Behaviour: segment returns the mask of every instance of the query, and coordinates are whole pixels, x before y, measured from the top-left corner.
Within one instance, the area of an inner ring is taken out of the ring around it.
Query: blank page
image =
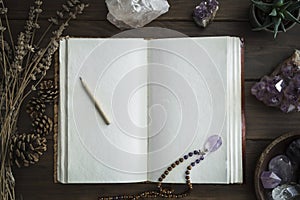
[[[148,45],[149,81],[149,92],[148,103],[150,120],[149,127],[148,180],[156,181],[166,168],[177,159],[191,151],[202,149],[205,141],[210,135],[219,134],[223,140],[223,145],[219,150],[211,154],[200,164],[192,170],[191,178],[193,183],[230,183],[232,159],[229,154],[232,145],[237,147],[231,154],[237,157],[237,162],[242,162],[241,151],[241,140],[236,139],[237,144],[227,143],[235,134],[242,135],[241,128],[241,110],[240,103],[241,99],[240,82],[240,63],[234,62],[233,55],[240,57],[239,38],[220,37],[218,38],[201,38],[163,39],[151,40]],[[193,157],[174,169],[167,177],[166,182],[184,183],[186,167],[198,157]],[[237,175],[242,174],[241,164],[235,168]],[[238,68],[235,72],[236,77],[228,75],[234,72],[232,68]],[[236,129],[230,128],[231,124],[236,125]],[[239,47],[234,50],[230,44]],[[231,90],[239,91],[233,95]],[[242,182],[240,178],[233,182]],[[227,99],[230,94],[230,103]]]
[[[145,181],[147,177],[147,89],[146,85],[147,77],[147,42],[142,39],[78,39],[72,38],[61,41],[60,58],[61,65],[60,84],[61,97],[60,114],[59,150],[58,171],[59,181],[66,183],[112,183]],[[83,78],[107,115],[112,123],[107,127],[80,83],[79,77]]]

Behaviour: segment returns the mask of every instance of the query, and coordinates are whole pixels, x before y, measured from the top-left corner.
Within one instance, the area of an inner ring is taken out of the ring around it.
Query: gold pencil
[[[96,109],[99,113],[107,126],[108,124],[109,126],[110,122],[108,118],[105,114],[103,110],[101,108],[98,102],[90,90],[87,85],[82,78],[83,77],[79,77],[83,87],[87,94],[94,104]]]

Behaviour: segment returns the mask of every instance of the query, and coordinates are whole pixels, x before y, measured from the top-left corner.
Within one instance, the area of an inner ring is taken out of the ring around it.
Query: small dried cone
[[[44,114],[41,114],[35,118],[34,119],[32,125],[34,129],[34,132],[37,134],[44,135],[42,136],[48,135],[52,132],[53,128],[53,122],[51,118]]]
[[[38,134],[28,134],[22,133],[24,134],[13,135],[11,138],[10,154],[10,159],[13,165],[14,164],[19,168],[24,166],[27,167],[31,164],[34,164],[39,161],[39,157],[47,150],[47,141],[45,137],[41,136]]]
[[[58,89],[55,85],[53,81],[54,80],[46,80],[42,82],[41,82],[38,88],[38,95],[41,100],[47,103],[52,103],[58,96]]]
[[[46,106],[42,100],[41,102],[41,100],[34,97],[34,98],[31,99],[28,103],[26,107],[26,110],[28,114],[29,114],[32,119],[33,119],[40,115],[40,113],[45,113],[46,107]]]

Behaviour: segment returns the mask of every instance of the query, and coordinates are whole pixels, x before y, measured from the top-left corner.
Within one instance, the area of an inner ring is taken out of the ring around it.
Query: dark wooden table
[[[246,43],[245,54],[245,74],[246,140],[245,181],[243,185],[195,185],[192,194],[186,199],[221,200],[256,200],[254,188],[253,179],[256,162],[264,148],[275,138],[287,132],[300,129],[300,113],[284,114],[278,110],[266,107],[255,99],[250,93],[251,86],[262,76],[271,72],[275,66],[292,53],[294,49],[300,48],[300,25],[285,34],[280,34],[276,40],[272,39],[272,34],[263,32],[252,32],[248,19],[249,0],[220,0],[220,9],[214,23],[205,29],[198,28],[191,19],[191,12],[193,8],[201,0],[170,0],[171,8],[169,12],[147,26],[162,27],[176,30],[190,36],[208,36],[231,35],[243,37]],[[16,189],[18,199],[31,200],[91,200],[96,199],[98,195],[112,195],[126,193],[136,193],[153,187],[153,185],[145,184],[120,184],[114,185],[110,184],[96,185],[62,185],[53,183],[53,138],[48,136],[48,150],[38,164],[27,168],[15,169]],[[107,9],[103,0],[89,0],[90,6],[82,16],[76,21],[71,22],[66,34],[73,36],[96,37],[109,37],[121,31],[106,21]],[[23,23],[26,18],[28,9],[33,0],[24,1],[14,0],[7,1],[9,9],[9,15],[14,35],[23,28]],[[40,23],[45,28],[48,18],[53,15],[65,0],[46,0],[44,4],[44,14]],[[20,131],[30,129],[30,121],[26,120],[26,114],[21,113]]]

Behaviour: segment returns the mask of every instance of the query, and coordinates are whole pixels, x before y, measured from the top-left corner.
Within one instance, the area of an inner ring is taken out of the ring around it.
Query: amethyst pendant
[[[204,151],[209,153],[213,152],[217,150],[221,147],[222,143],[222,138],[220,136],[216,135],[211,135],[213,136],[210,136],[207,140],[204,145]]]

